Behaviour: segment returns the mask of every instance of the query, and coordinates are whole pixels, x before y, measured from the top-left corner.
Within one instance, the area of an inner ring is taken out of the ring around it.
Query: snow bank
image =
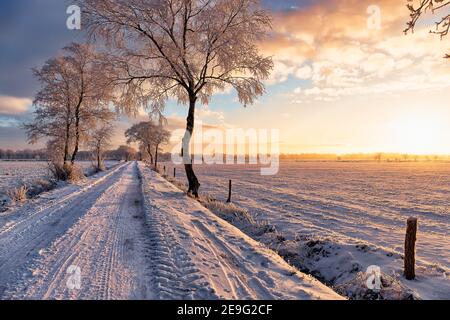
[[[214,213],[232,224],[257,241],[262,243],[275,251],[289,263],[301,271],[314,277],[343,295],[351,299],[378,299],[397,300],[420,299],[450,299],[450,282],[448,278],[449,269],[439,264],[434,264],[418,259],[417,264],[417,280],[409,281],[403,277],[403,255],[397,251],[362,240],[344,236],[329,229],[328,236],[318,235],[297,233],[295,237],[291,237],[277,230],[277,226],[273,225],[252,215],[247,209],[236,204],[220,202],[207,194],[200,197],[199,202],[208,208]],[[380,288],[372,290],[367,286],[367,281],[371,274],[366,271],[371,266],[380,266]],[[182,183],[176,182],[176,186],[184,188]]]
[[[55,181],[51,176],[48,163],[43,161],[0,161],[0,212],[4,212],[15,205],[8,193],[14,193],[15,189],[23,188],[27,188],[27,198],[34,198],[40,194],[51,190],[58,186],[66,185],[66,183]],[[97,173],[91,162],[86,161],[78,162],[77,163],[83,170],[85,175],[89,177]],[[116,161],[106,161],[105,165],[108,171],[113,168],[119,163]]]
[[[204,207],[197,201],[188,197],[180,190],[153,171],[140,164],[147,220],[153,245],[155,279],[155,291],[159,292],[159,298],[164,299],[342,299],[342,297],[312,277],[300,272],[288,264],[277,254],[262,244],[252,239],[237,228],[220,218]],[[175,282],[178,289],[171,287]]]

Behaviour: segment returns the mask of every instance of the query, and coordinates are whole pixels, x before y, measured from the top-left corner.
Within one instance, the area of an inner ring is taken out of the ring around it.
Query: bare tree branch
[[[409,32],[414,32],[417,23],[420,19],[425,13],[430,12],[434,15],[437,11],[442,12],[444,8],[450,8],[450,0],[420,0],[419,4],[416,6],[413,5],[413,0],[408,0],[407,8],[409,9],[410,13],[410,21],[407,22],[407,27],[404,31],[406,35]],[[435,22],[435,30],[430,30],[430,34],[431,33],[439,35],[441,39],[448,35],[450,28],[450,13],[446,13],[439,21]],[[450,54],[446,54],[443,58],[450,58]]]

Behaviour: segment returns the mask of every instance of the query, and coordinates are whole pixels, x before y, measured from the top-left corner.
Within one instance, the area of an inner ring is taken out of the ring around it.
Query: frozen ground
[[[297,261],[299,265],[330,285],[339,285],[353,280],[357,273],[364,271],[370,265],[379,265],[383,273],[398,278],[422,298],[450,298],[450,282],[448,278],[450,259],[450,163],[417,162],[401,163],[339,162],[282,162],[279,174],[271,177],[262,177],[257,166],[195,166],[202,186],[201,190],[220,200],[226,200],[229,179],[233,180],[233,203],[247,209],[259,219],[267,221],[277,229],[285,239],[276,246],[285,253],[288,260]],[[419,218],[419,228],[417,245],[418,269],[418,281],[409,282],[401,280],[402,259],[406,220],[411,215]],[[179,180],[183,180],[183,169],[178,167]],[[172,166],[166,164],[168,172],[173,173]]]
[[[6,192],[16,187],[33,184],[34,181],[41,179],[45,179],[49,177],[48,163],[44,161],[0,161],[0,200],[6,197]],[[92,162],[88,161],[82,161],[77,163],[84,168],[86,174],[92,167]],[[116,161],[106,161],[106,166],[110,167],[117,163]]]
[[[0,215],[0,299],[203,299],[207,298],[244,299],[341,299],[336,293],[313,278],[293,269],[277,254],[251,239],[237,229],[219,218],[151,171],[134,163],[125,163],[107,172],[90,178],[79,185],[72,185],[54,190],[28,202],[24,206]],[[73,289],[71,278],[73,270],[81,270],[80,287]]]

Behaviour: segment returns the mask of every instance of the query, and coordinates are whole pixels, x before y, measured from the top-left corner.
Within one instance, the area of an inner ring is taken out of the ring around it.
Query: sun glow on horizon
[[[390,123],[388,135],[393,139],[390,143],[394,152],[416,154],[442,154],[450,152],[446,147],[444,140],[444,125],[437,115],[421,113],[416,113],[414,114],[409,114],[395,119]]]

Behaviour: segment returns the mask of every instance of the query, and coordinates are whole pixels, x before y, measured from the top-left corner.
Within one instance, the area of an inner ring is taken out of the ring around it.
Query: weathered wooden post
[[[176,178],[176,168],[174,168],[173,175],[174,178]]]
[[[417,230],[417,218],[412,218],[412,217],[407,220],[407,227],[405,240],[404,265],[404,274],[407,280],[411,280],[415,279],[415,246]]]
[[[232,180],[229,180],[229,189],[227,203],[231,203],[232,186]]]

